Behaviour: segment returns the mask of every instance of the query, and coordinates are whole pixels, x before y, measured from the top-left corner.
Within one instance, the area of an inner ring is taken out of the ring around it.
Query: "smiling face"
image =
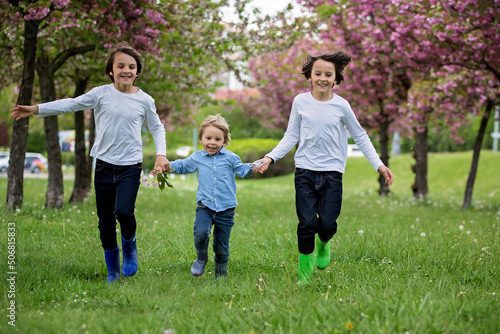
[[[201,143],[205,151],[210,155],[216,155],[221,149],[225,144],[225,136],[223,131],[211,125],[205,128],[201,137],[200,143]]]
[[[333,97],[333,93],[331,91],[335,81],[336,76],[335,71],[335,67],[333,63],[321,59],[317,59],[312,66],[311,77],[307,80],[311,82],[313,90],[312,93],[313,97],[319,100],[325,101],[330,99]]]
[[[117,52],[114,58],[112,71],[109,73],[113,78],[114,84],[117,89],[123,92],[129,92],[133,89],[133,85],[135,80],[138,76],[137,71],[137,63],[135,59],[131,56],[121,52]]]

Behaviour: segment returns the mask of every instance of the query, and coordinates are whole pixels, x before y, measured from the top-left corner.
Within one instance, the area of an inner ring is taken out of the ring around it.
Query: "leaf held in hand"
[[[165,187],[166,180],[165,175],[165,173],[159,173],[157,176],[158,185],[161,190],[163,190]]]

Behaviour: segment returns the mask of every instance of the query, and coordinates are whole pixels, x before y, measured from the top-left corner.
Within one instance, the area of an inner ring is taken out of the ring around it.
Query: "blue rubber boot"
[[[225,281],[227,278],[227,262],[222,264],[216,263],[215,264],[215,279],[218,280],[219,278],[223,278]]]
[[[197,253],[197,257],[192,266],[190,271],[192,276],[198,277],[202,275],[204,273],[205,267],[208,261],[208,250],[206,249],[198,249],[197,247],[196,251]]]
[[[118,281],[120,278],[120,259],[119,248],[118,245],[115,249],[111,250],[104,250],[105,258],[106,265],[108,270],[108,275],[106,281],[106,282],[111,283]]]
[[[136,239],[135,235],[129,240],[126,240],[122,237],[123,262],[122,267],[122,272],[123,276],[131,276],[135,275],[138,270],[137,250]]]

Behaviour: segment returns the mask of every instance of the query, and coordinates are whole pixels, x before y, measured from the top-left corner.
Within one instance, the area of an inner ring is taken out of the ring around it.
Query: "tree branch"
[[[79,47],[75,47],[67,49],[59,54],[54,58],[53,67],[53,72],[55,72],[71,57],[79,54],[83,54],[87,52],[95,50],[96,46],[95,44],[90,44],[92,45],[87,45]]]

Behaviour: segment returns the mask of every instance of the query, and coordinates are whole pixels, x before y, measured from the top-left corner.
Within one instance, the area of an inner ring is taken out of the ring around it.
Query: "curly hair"
[[[339,51],[334,53],[324,53],[314,56],[310,53],[308,55],[306,59],[302,64],[302,69],[301,73],[308,79],[312,78],[311,77],[312,69],[315,62],[320,59],[334,64],[336,74],[335,78],[335,82],[338,86],[344,79],[344,70],[347,65],[351,62],[351,56],[346,53],[342,51]]]
[[[126,42],[119,42],[111,53],[107,61],[105,69],[105,74],[109,76],[114,83],[114,77],[109,73],[113,71],[113,65],[115,57],[117,53],[123,53],[128,55],[134,58],[137,64],[137,75],[141,74],[142,66],[142,58],[140,54]]]
[[[224,145],[227,145],[231,139],[230,131],[229,130],[229,126],[225,119],[219,114],[215,114],[217,115],[211,115],[207,116],[201,124],[199,129],[198,138],[201,141],[204,131],[208,126],[212,126],[220,130],[224,133]]]

